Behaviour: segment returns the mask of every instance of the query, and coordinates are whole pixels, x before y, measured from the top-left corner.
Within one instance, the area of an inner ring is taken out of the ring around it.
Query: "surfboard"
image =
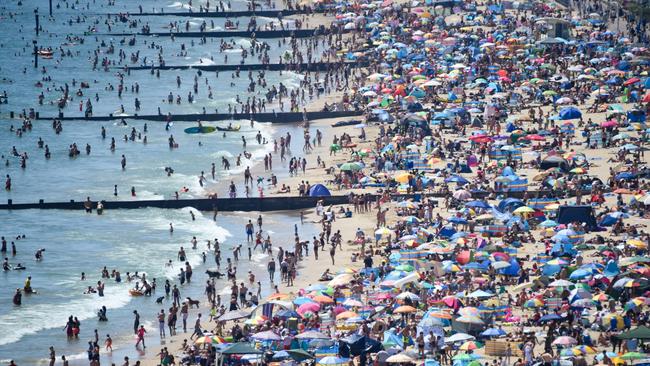
[[[192,127],[184,129],[184,132],[190,134],[209,133],[216,131],[216,128],[212,126],[204,126],[200,127],[196,126],[198,127]]]

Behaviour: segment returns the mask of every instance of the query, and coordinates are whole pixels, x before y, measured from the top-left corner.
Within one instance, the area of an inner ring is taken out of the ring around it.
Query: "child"
[[[109,334],[106,335],[105,345],[105,349],[107,352],[110,348],[111,353],[113,351],[112,346],[112,339]]]

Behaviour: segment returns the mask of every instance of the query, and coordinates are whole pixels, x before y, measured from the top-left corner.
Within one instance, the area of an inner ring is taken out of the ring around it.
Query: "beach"
[[[320,366],[367,365],[542,366],[626,365],[650,362],[644,342],[649,318],[648,222],[650,205],[646,114],[650,100],[646,25],[620,4],[541,2],[409,2],[397,1],[252,3],[247,1],[129,2],[56,2],[52,18],[29,2],[10,2],[0,12],[8,31],[0,40],[0,83],[1,146],[5,187],[0,199],[17,203],[87,201],[86,211],[32,209],[0,211],[3,258],[0,363],[26,365],[73,364],[168,365],[172,358],[182,364],[273,365],[302,363]],[[98,211],[100,201],[215,199],[313,197],[316,207],[270,212],[150,208]],[[269,11],[306,7],[295,15],[230,17],[217,14],[254,8]],[[256,122],[256,113],[302,113],[302,123]],[[361,111],[359,117],[306,119],[304,112]],[[271,39],[264,33],[301,30],[322,34]],[[207,71],[196,68],[240,65],[236,71]],[[348,197],[347,205],[327,205],[330,196]],[[243,36],[220,38],[205,32],[241,32]],[[307,72],[299,68],[323,61],[323,70]],[[293,71],[269,71],[262,66],[282,64]],[[175,326],[167,327],[172,312],[178,315]],[[146,349],[136,335],[141,324]],[[137,116],[158,116],[158,121],[133,118]],[[187,332],[179,325],[185,312]]]

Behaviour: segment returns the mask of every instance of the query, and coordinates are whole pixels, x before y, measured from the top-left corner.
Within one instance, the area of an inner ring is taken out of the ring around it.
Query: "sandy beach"
[[[65,1],[67,26],[76,30],[83,24],[85,39],[49,31],[60,18],[44,22],[54,48],[34,48],[42,66],[20,80],[2,75],[17,90],[1,97],[14,110],[38,88],[40,106],[49,114],[123,115],[126,119],[89,127],[92,122],[53,122],[46,132],[26,117],[4,132],[5,198],[24,202],[59,198],[58,194],[120,200],[226,197],[234,186],[240,198],[250,187],[250,197],[350,197],[351,203],[286,212],[199,212],[190,207],[179,210],[108,211],[100,215],[82,213],[43,215],[40,210],[8,215],[2,239],[6,287],[0,297],[14,307],[0,312],[7,331],[0,341],[0,362],[13,366],[13,350],[38,347],[37,355],[18,354],[23,363],[46,364],[47,343],[32,344],[41,337],[56,345],[55,365],[67,351],[73,365],[86,364],[82,345],[89,338],[89,364],[168,365],[172,354],[178,364],[226,365],[405,366],[620,366],[649,364],[650,284],[650,188],[647,156],[650,58],[645,25],[619,4],[540,2],[414,2],[378,1],[308,3],[330,14],[294,15],[282,19],[282,27],[344,29],[348,34],[330,34],[313,43],[308,39],[258,40],[146,37],[149,27],[177,32],[237,27],[201,14],[168,22],[165,16],[138,19],[136,7],[103,23]],[[368,68],[338,68],[306,75],[296,72],[201,73],[191,69],[154,71],[140,78],[124,67],[138,65],[238,62],[242,63],[311,60],[367,63]],[[361,110],[364,116],[308,121],[295,125],[228,120],[229,132],[222,121],[203,121],[198,125],[173,121],[173,115],[233,110],[244,112]],[[163,296],[163,281],[182,288],[181,302],[193,300],[187,313],[187,332],[159,337],[156,311],[167,313],[173,299]],[[213,282],[224,309],[209,322],[212,306],[207,296],[216,240],[221,243],[219,272],[235,267],[238,276]],[[131,309],[140,311],[147,349],[133,344]],[[170,122],[147,125],[125,117],[137,112],[169,116]],[[219,322],[237,312],[234,304],[260,302],[251,314]],[[91,80],[102,68],[108,77],[91,83],[65,80],[62,76],[79,69],[79,80]],[[1,57],[32,58],[28,51],[11,47]],[[102,39],[104,32],[134,32],[140,29],[140,36]],[[192,1],[164,4],[170,9],[196,9]],[[107,304],[109,322],[96,320],[97,307]],[[115,350],[107,353],[101,341],[112,332]],[[294,276],[293,284],[278,279],[282,265]],[[201,344],[190,338],[200,313]],[[268,280],[265,268],[271,260],[276,267],[274,284]],[[157,279],[158,292],[140,297],[150,285],[151,278]],[[39,217],[42,231],[29,231],[26,225]],[[97,47],[71,52],[93,37]],[[69,313],[67,344],[59,330]],[[273,250],[267,254],[262,243],[268,234]],[[323,240],[316,259],[312,246],[315,240]],[[262,25],[275,27],[277,19],[260,20]],[[58,246],[45,244],[48,231]],[[128,279],[117,282],[115,267]],[[22,10],[5,13],[7,22]],[[238,283],[251,294],[238,295]],[[241,11],[249,2],[236,2]],[[284,145],[291,133],[291,149]]]

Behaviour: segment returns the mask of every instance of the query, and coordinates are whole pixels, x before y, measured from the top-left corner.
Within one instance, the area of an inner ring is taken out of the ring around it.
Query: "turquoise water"
[[[0,191],[0,201],[21,202],[83,200],[88,196],[95,200],[167,199],[186,186],[181,198],[202,197],[213,191],[225,197],[225,183],[272,150],[272,140],[280,134],[302,135],[299,128],[241,121],[241,133],[189,135],[182,132],[195,123],[175,123],[167,132],[164,123],[139,121],[124,126],[108,122],[63,122],[63,131],[57,135],[49,122],[33,121],[33,129],[19,136],[15,131],[23,121],[8,119],[8,112],[35,109],[42,115],[55,116],[59,111],[55,103],[62,95],[61,89],[67,82],[73,99],[62,111],[67,116],[82,116],[78,103],[91,98],[95,116],[117,112],[123,104],[126,114],[135,114],[134,99],[142,101],[140,114],[173,113],[199,113],[203,110],[224,112],[238,98],[263,98],[265,90],[247,91],[247,73],[233,79],[230,72],[197,74],[196,70],[161,71],[159,78],[144,70],[123,76],[118,68],[92,71],[92,59],[95,52],[119,66],[142,64],[144,56],[150,62],[161,50],[167,64],[223,63],[228,53],[228,63],[239,63],[240,49],[219,52],[219,39],[211,39],[203,46],[197,40],[139,37],[134,46],[120,45],[121,38],[96,35],[84,36],[84,32],[93,27],[107,33],[105,13],[136,12],[139,3],[146,10],[165,8],[165,12],[186,8],[188,4],[171,1],[115,1],[115,6],[108,6],[106,1],[87,1],[71,2],[55,1],[55,19],[47,20],[47,1],[8,1],[0,3],[0,22],[4,31],[0,39],[0,92],[7,90],[9,104],[0,104],[0,175],[12,177],[12,191]],[[26,211],[0,212],[0,234],[10,240],[23,233],[27,238],[16,241],[18,256],[8,258],[11,264],[23,263],[27,270],[0,272],[0,364],[14,358],[19,365],[45,364],[48,346],[54,346],[58,356],[65,354],[76,365],[86,364],[84,351],[96,328],[101,340],[110,332],[116,349],[113,355],[102,353],[102,362],[118,362],[125,354],[137,359],[130,333],[133,309],[137,309],[150,332],[149,345],[158,339],[152,320],[160,307],[150,298],[132,298],[127,293],[132,284],[106,281],[105,297],[83,294],[85,287],[97,284],[102,266],[122,272],[145,272],[159,283],[158,296],[162,296],[164,279],[175,280],[179,266],[165,268],[165,261],[175,258],[180,245],[190,249],[192,235],[200,242],[198,250],[187,250],[195,273],[193,284],[183,286],[181,296],[202,297],[205,268],[215,266],[211,254],[203,265],[201,253],[207,250],[205,242],[217,238],[222,242],[223,263],[231,254],[230,249],[245,241],[243,223],[257,216],[253,213],[220,214],[214,223],[211,213],[197,214],[193,222],[187,208],[178,210],[147,209],[127,211],[106,211],[103,216],[67,211]],[[43,30],[37,39],[39,46],[55,48],[54,59],[39,59],[39,70],[32,66],[33,10],[39,6]],[[277,247],[286,235],[291,235],[297,217],[279,215],[265,218],[265,226]],[[154,31],[166,31],[166,23],[190,21],[195,31],[203,18],[143,17],[140,24],[148,23]],[[281,82],[290,88],[298,88],[302,74],[270,72],[265,75],[269,87]],[[39,295],[24,296],[22,307],[10,305],[14,289],[22,287],[27,276],[33,276],[32,285]],[[241,261],[239,273],[252,270],[264,279],[266,256],[257,253],[251,261]],[[80,340],[68,341],[62,329],[69,314],[81,319]],[[271,62],[275,62],[290,46],[269,39]],[[242,158],[242,166],[235,166],[236,157],[243,152],[241,137],[245,136],[251,159]],[[98,323],[95,311],[104,304],[108,309],[109,323]],[[11,153],[12,148],[29,156],[25,170]],[[118,22],[112,25],[112,32],[132,32],[140,30]],[[170,91],[184,99],[180,105],[163,103]],[[123,137],[134,129],[148,140],[124,141]],[[275,175],[282,177],[288,169],[274,156]],[[195,76],[199,87],[193,103],[187,103],[187,92],[192,91]],[[51,159],[45,159],[44,150],[37,146],[40,137],[50,147]],[[68,157],[68,147],[75,142],[82,153],[74,158]],[[127,90],[120,99],[116,91],[121,76]],[[234,38],[234,48],[251,45],[248,39]],[[45,247],[44,260],[36,263],[33,252]],[[233,9],[246,10],[246,1],[231,1]],[[270,143],[262,146],[254,140],[258,131]],[[222,156],[230,160],[231,171],[221,170]],[[167,140],[172,135],[180,147],[169,149]],[[82,81],[89,84],[81,96],[75,95]],[[210,176],[211,162],[218,166],[215,180]],[[131,64],[130,54],[139,51],[140,60]],[[122,154],[128,159],[125,171],[119,166]],[[202,187],[198,181],[202,170],[208,179]],[[216,31],[222,28],[224,19],[214,19]],[[266,111],[279,110],[277,103],[269,103]],[[116,140],[116,151],[109,150],[111,136]],[[258,63],[257,55],[246,58],[246,63]],[[311,235],[311,228],[301,227],[301,235]],[[120,65],[119,50],[123,50],[127,58]],[[139,83],[140,93],[130,92],[133,84]],[[175,173],[168,177],[164,167],[173,167]],[[115,46],[115,53],[107,53],[111,41]],[[38,106],[38,96],[42,91],[44,103]],[[103,125],[106,130],[106,140],[99,134]],[[80,272],[86,272],[87,281],[80,281]],[[203,124],[225,126],[228,121]],[[169,234],[169,222],[174,224],[174,235]],[[85,144],[91,145],[91,154],[85,154]],[[114,184],[118,186],[118,197],[113,196]],[[208,85],[212,88],[213,98],[208,98]],[[193,0],[194,8],[206,3]],[[177,75],[182,80],[180,88],[176,85]],[[257,19],[262,25],[272,19]],[[130,188],[134,188],[137,196],[131,197]],[[183,42],[187,53],[180,54]],[[248,20],[239,19],[243,28]]]

